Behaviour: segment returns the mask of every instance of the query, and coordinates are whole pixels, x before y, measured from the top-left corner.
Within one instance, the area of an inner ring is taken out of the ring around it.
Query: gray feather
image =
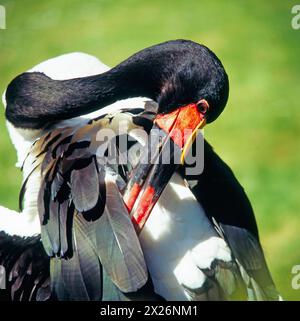
[[[86,212],[91,209],[95,207],[97,203],[99,195],[99,188],[98,175],[94,159],[90,164],[84,168],[77,170],[73,170],[71,174],[71,181],[70,179],[71,187],[71,191],[72,199],[76,208],[78,212]]]
[[[98,223],[95,245],[102,264],[107,273],[118,288],[124,292],[132,292],[137,290],[145,284],[148,278],[146,265],[140,245],[139,241],[121,196],[115,182],[106,179],[106,205],[105,210]]]

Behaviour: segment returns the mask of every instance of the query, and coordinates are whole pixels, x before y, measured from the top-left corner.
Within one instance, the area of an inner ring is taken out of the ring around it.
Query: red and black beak
[[[199,130],[206,124],[205,113],[208,107],[208,103],[204,100],[202,100],[196,104],[191,104],[179,108],[172,112],[165,114],[159,114],[155,117],[153,129],[160,129],[160,135],[150,135],[151,139],[146,148],[141,156],[139,163],[132,172],[124,194],[124,201],[132,218],[133,223],[138,233],[140,232],[144,225],[158,199],[174,173],[179,166],[184,163],[185,158]]]

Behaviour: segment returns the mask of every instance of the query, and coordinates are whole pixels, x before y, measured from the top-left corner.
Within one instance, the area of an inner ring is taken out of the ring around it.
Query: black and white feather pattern
[[[41,236],[44,248],[50,258],[51,289],[55,297],[61,300],[102,300],[163,299],[154,292],[151,277],[148,272],[143,253],[122,199],[122,193],[137,159],[124,165],[104,165],[98,153],[107,151],[108,143],[96,141],[97,134],[101,128],[116,128],[121,120],[128,123],[127,129],[143,127],[148,130],[152,127],[153,111],[130,110],[111,115],[102,116],[80,127],[56,129],[35,142],[30,152],[32,163],[32,173],[39,170],[42,175],[38,204],[41,226]],[[253,212],[247,197],[227,165],[222,162],[209,145],[205,141],[205,168],[203,173],[196,178],[185,177],[192,192],[204,208],[211,225],[231,251],[231,260],[225,261],[215,258],[208,268],[197,267],[204,277],[202,285],[195,289],[182,285],[190,300],[222,300],[235,299],[262,300],[275,300],[279,297],[269,273],[259,241]],[[21,194],[26,190],[26,179]],[[230,206],[224,201],[229,199]],[[119,132],[122,136],[128,132]]]
[[[246,293],[245,299],[250,300],[281,300],[270,274],[259,238],[258,231],[254,214],[251,204],[244,190],[229,167],[216,153],[206,140],[204,146],[204,171],[200,175],[191,177],[187,176],[183,170],[180,171],[184,179],[186,179],[191,190],[197,199],[202,205],[207,216],[218,233],[223,238],[230,248],[233,258],[237,265]]]
[[[100,300],[104,297],[114,299],[108,292],[105,286],[117,293],[119,298],[125,296],[117,292],[132,293],[142,288],[148,282],[148,272],[139,241],[124,203],[120,189],[120,177],[116,179],[118,173],[112,168],[100,162],[97,153],[101,147],[96,140],[96,136],[100,129],[114,125],[112,118],[116,122],[128,120],[131,116],[125,113],[120,113],[113,117],[109,116],[91,121],[84,126],[76,129],[72,128],[60,129],[45,136],[35,143],[30,153],[36,156],[33,165],[33,172],[37,170],[41,171],[43,179],[41,184],[38,202],[38,208],[41,224],[41,236],[44,247],[51,260],[51,272],[52,288],[59,300]],[[26,189],[26,181],[22,190]],[[103,150],[107,148],[106,144]]]
[[[0,266],[5,269],[5,289],[0,290],[0,300],[29,301],[44,301],[52,299],[51,294],[49,268],[50,261],[44,250],[39,236],[25,238],[17,236],[13,236],[9,235],[4,232],[0,232]]]

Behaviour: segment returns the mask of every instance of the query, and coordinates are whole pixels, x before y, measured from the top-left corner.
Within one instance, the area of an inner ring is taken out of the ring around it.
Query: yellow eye
[[[196,104],[198,109],[200,113],[205,114],[206,114],[207,110],[209,109],[209,105],[207,101],[204,99],[201,100],[196,103],[198,104]]]

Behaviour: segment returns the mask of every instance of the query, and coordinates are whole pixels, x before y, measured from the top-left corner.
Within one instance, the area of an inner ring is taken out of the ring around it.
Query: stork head
[[[229,83],[227,74],[221,62],[215,54],[210,49],[203,45],[189,41],[182,40],[178,46],[184,46],[183,50],[174,53],[169,65],[170,70],[168,70],[169,75],[163,83],[158,99],[159,107],[159,113],[165,114],[186,106],[193,106],[197,105],[199,112],[205,112],[205,118],[207,123],[214,121],[221,113],[226,105],[229,93]]]
[[[142,165],[136,170],[137,176],[133,175],[129,186],[130,190],[126,191],[125,201],[132,212],[139,229],[143,225],[167,183],[178,166],[173,163],[176,155],[180,154],[181,165],[185,163],[185,159],[191,146],[199,131],[207,123],[214,121],[221,113],[226,105],[229,93],[229,84],[227,75],[222,64],[215,54],[205,46],[190,41],[180,40],[158,45],[159,59],[164,61],[163,78],[158,83],[161,87],[156,89],[158,93],[157,101],[159,105],[157,114],[154,121],[154,126],[162,130],[164,138],[159,147],[160,153],[156,158],[161,160],[166,159],[162,153],[172,153],[169,164],[157,162],[151,167]],[[166,150],[165,146],[170,146],[170,142],[174,145],[173,149]],[[135,204],[137,194],[139,199]],[[196,157],[203,157],[203,155],[196,155]],[[146,179],[140,180],[141,176]],[[141,193],[136,192],[142,189]],[[147,175],[142,173],[147,171]]]

